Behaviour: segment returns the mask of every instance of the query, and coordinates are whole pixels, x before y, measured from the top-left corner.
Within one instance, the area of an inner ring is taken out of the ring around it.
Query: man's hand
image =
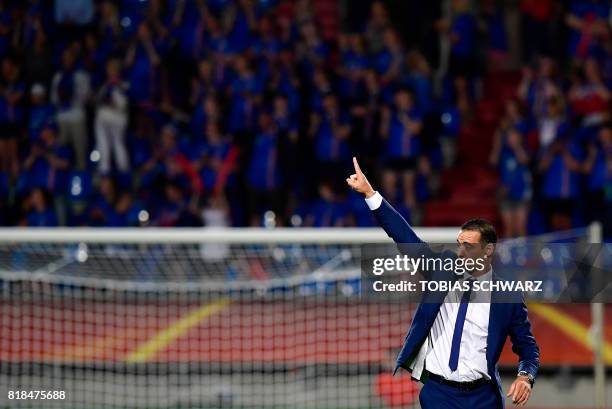
[[[361,170],[357,161],[356,157],[353,157],[353,161],[355,172],[355,174],[350,175],[346,180],[348,185],[354,190],[362,194],[368,199],[376,193]]]
[[[528,400],[530,396],[531,392],[531,385],[528,377],[524,376],[518,376],[516,380],[513,382],[508,391],[507,396],[512,398],[512,402],[518,406],[524,406]]]

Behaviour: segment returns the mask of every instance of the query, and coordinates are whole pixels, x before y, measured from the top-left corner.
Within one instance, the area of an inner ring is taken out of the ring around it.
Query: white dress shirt
[[[464,382],[476,380],[484,377],[489,379],[486,356],[489,317],[490,311],[490,292],[472,293],[470,299],[478,298],[478,302],[469,302],[461,339],[458,366],[457,371],[450,371],[449,361],[453,335],[457,316],[463,292],[459,291],[452,291],[447,294],[425,342],[411,365],[413,371],[412,376],[419,380],[424,369],[450,380]],[[375,210],[379,208],[382,202],[382,197],[377,191],[372,197],[364,199],[371,210]],[[475,278],[480,281],[487,281],[492,279],[492,269],[485,274]]]
[[[490,379],[487,369],[486,353],[490,307],[490,292],[471,293],[471,301],[478,295],[478,302],[470,302],[468,306],[460,344],[458,366],[456,371],[450,371],[449,361],[454,330],[461,299],[463,292],[459,291],[452,291],[447,294],[435,320],[426,341],[428,348],[425,364],[426,369],[449,380],[463,382],[476,380],[483,377]],[[475,278],[480,281],[490,281],[492,277],[492,270],[485,274]]]

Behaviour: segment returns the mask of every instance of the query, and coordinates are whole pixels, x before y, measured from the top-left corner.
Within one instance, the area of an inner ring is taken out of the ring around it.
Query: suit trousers
[[[476,389],[468,391],[458,389],[454,387],[442,384],[431,379],[428,379],[420,391],[419,398],[421,409],[503,409],[503,405],[500,399],[499,393],[496,386],[492,383],[484,385]]]

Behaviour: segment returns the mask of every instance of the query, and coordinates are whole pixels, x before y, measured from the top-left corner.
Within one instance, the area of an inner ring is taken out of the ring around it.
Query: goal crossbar
[[[145,243],[248,243],[252,244],[261,243],[272,243],[293,242],[319,244],[342,243],[352,244],[367,243],[386,243],[392,241],[381,228],[276,228],[272,229],[258,228],[93,228],[0,228],[0,243],[73,243],[77,242],[86,243],[128,243],[132,244]],[[415,228],[416,232],[424,241],[434,243],[446,243],[453,242],[458,232],[458,228],[450,227],[439,228]]]

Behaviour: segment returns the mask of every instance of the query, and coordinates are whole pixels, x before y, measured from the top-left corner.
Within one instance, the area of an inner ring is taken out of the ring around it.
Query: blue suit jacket
[[[490,315],[489,320],[486,357],[489,375],[497,384],[503,405],[504,400],[497,364],[507,337],[510,336],[514,353],[518,355],[518,370],[527,372],[536,377],[539,366],[539,349],[533,336],[527,314],[527,307],[523,301],[510,303],[506,302],[500,302],[498,293],[492,292]],[[427,337],[440,309],[443,298],[438,297],[419,304],[401,350],[398,356],[394,373],[401,367],[411,372],[409,367]],[[418,237],[406,221],[384,198],[381,206],[373,212],[380,225],[396,243],[421,243],[426,249],[426,244]]]

